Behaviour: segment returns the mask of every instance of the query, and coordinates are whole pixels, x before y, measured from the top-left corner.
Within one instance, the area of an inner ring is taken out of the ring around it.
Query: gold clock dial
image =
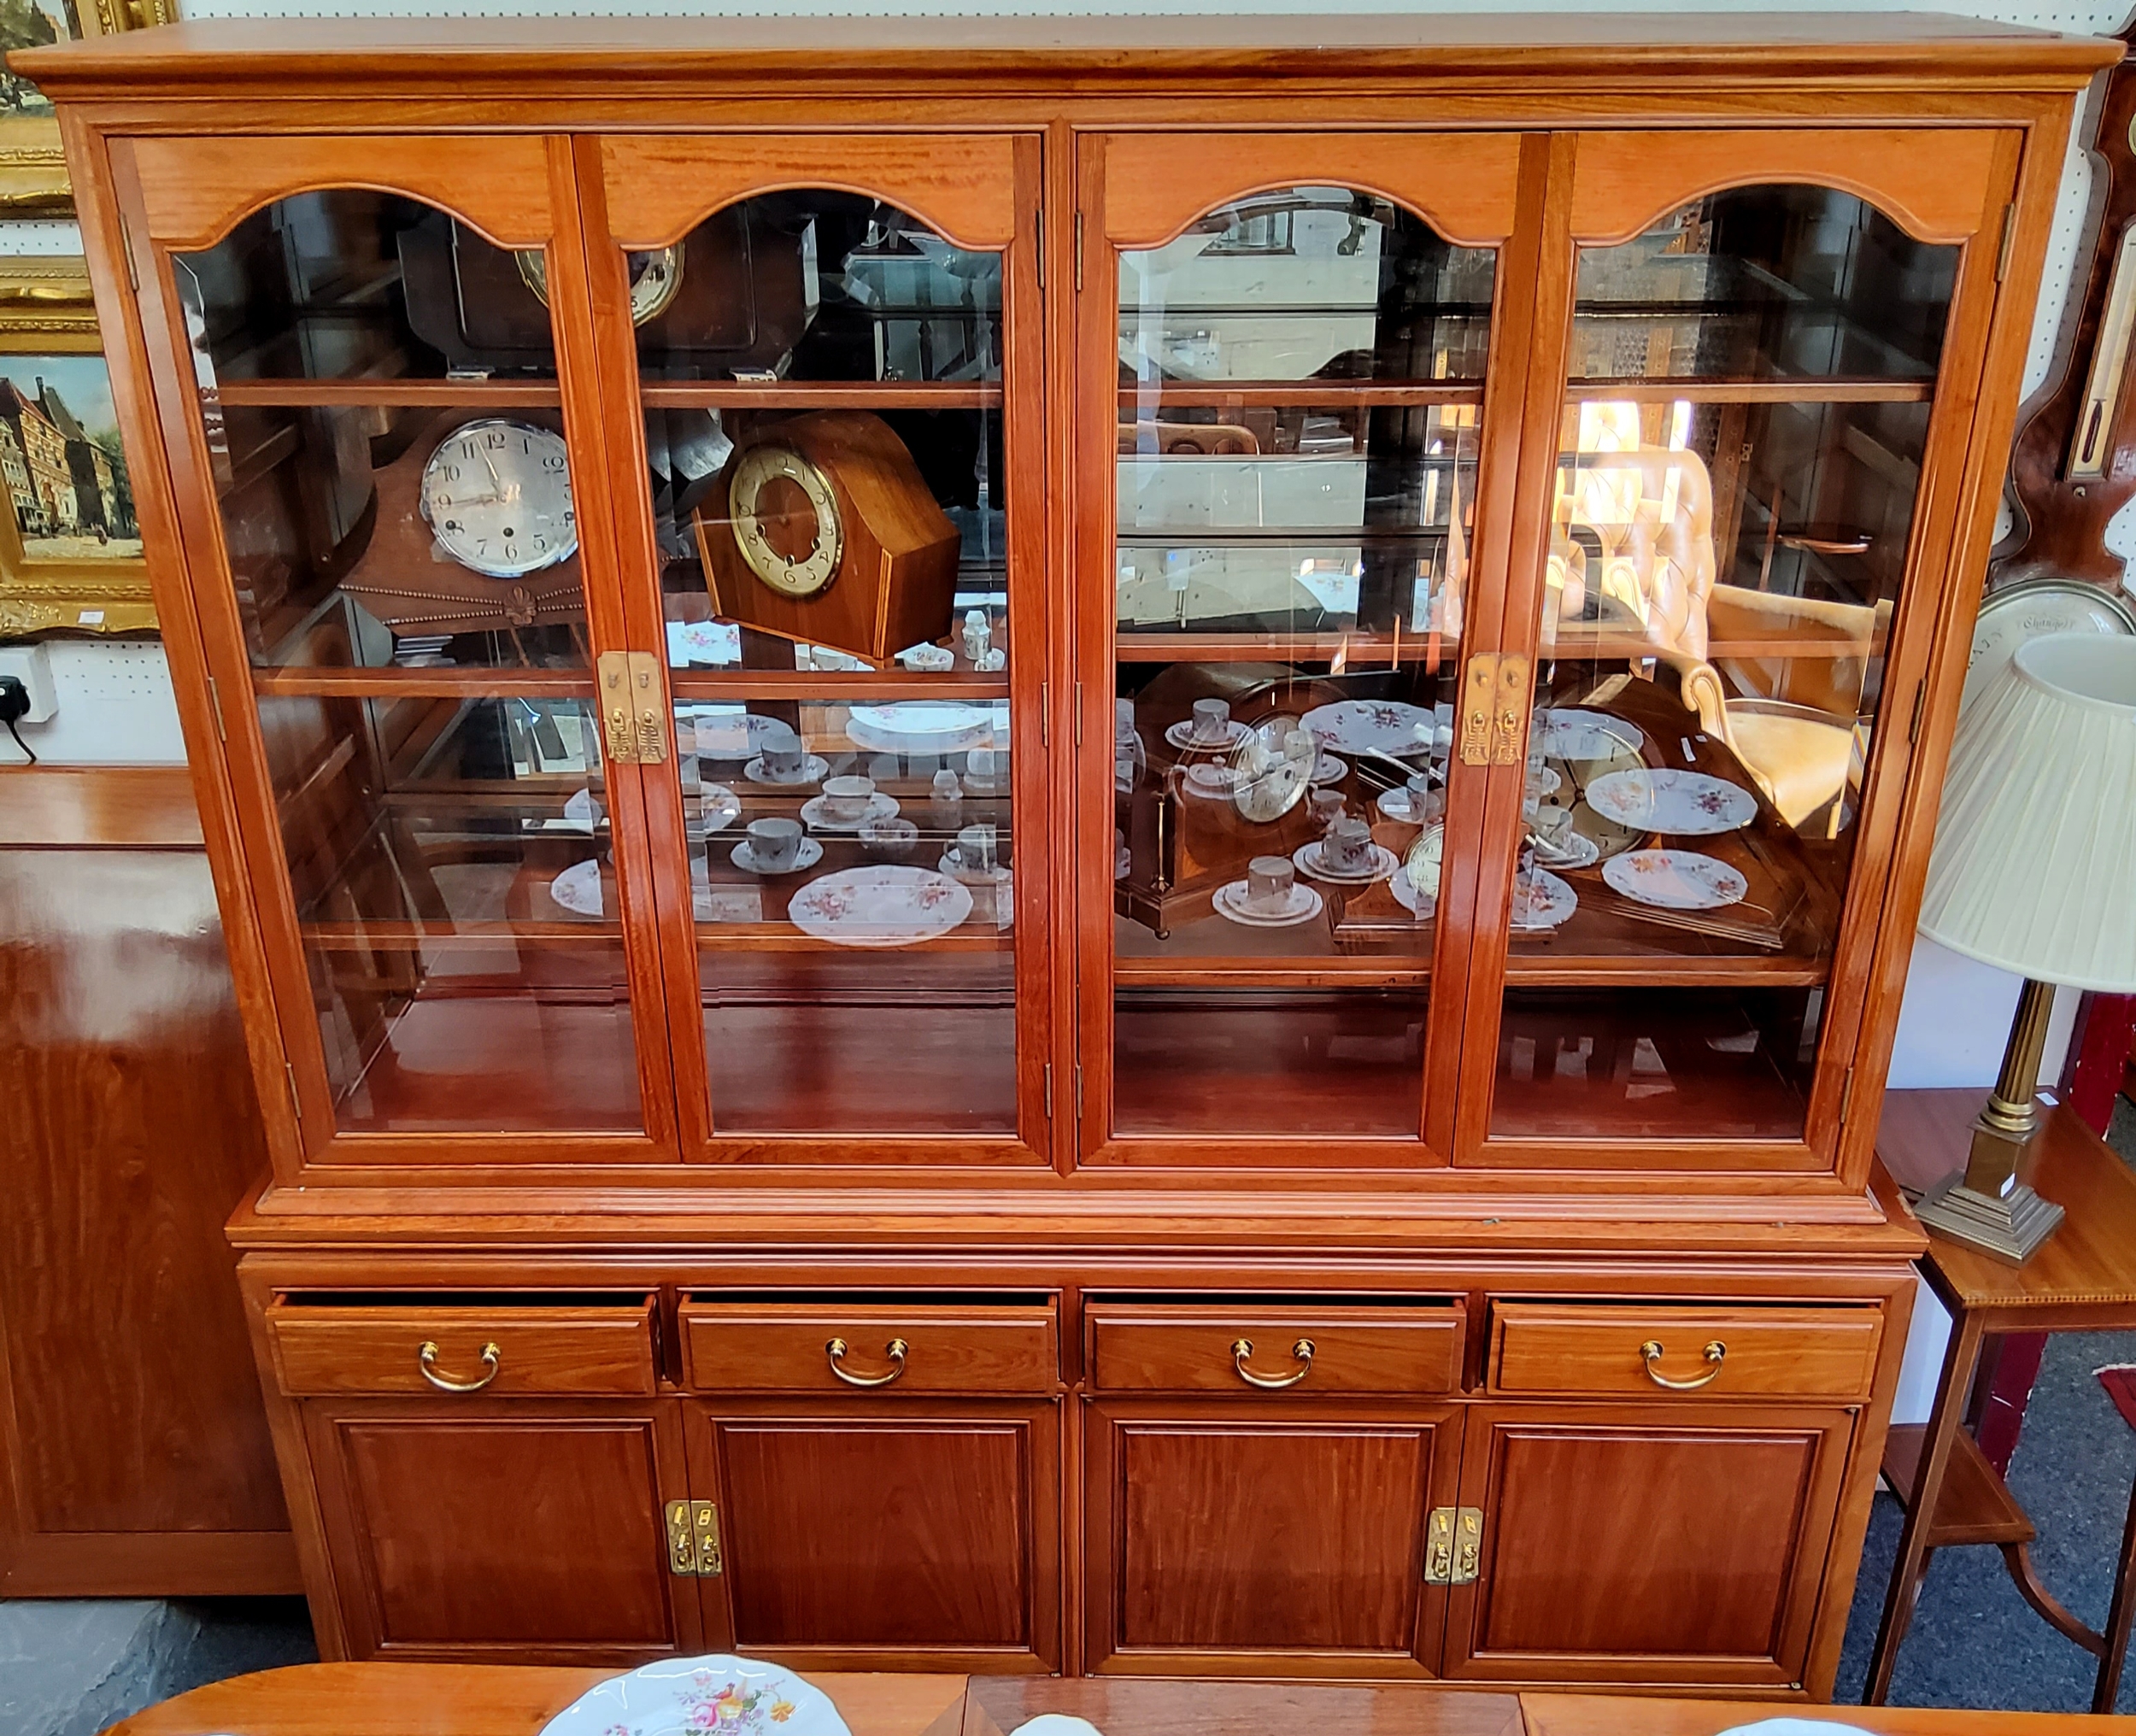
[[[843,551],[843,531],[835,493],[824,471],[792,447],[771,442],[748,450],[736,460],[728,489],[732,532],[746,565],[770,589],[792,599],[807,599],[824,591],[836,576]],[[795,522],[813,518],[813,535]]]
[[[630,276],[631,312],[634,326],[643,326],[671,305],[682,284],[684,254],[680,243],[662,249],[628,254],[625,260]],[[522,280],[545,308],[549,304],[545,251],[540,249],[519,249],[514,255]]]

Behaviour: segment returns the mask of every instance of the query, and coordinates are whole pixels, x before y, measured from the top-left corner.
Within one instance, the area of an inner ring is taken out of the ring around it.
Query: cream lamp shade
[[[2116,994],[2136,992],[2136,638],[2058,633],[2022,645],[2007,668],[1961,713],[1919,926],[1930,939],[1964,956],[2039,982]]]

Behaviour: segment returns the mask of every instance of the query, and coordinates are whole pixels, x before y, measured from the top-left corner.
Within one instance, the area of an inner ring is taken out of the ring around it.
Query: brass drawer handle
[[[1646,1375],[1656,1386],[1674,1391],[1693,1391],[1704,1387],[1717,1379],[1727,1350],[1725,1343],[1718,1340],[1709,1341],[1703,1351],[1704,1360],[1711,1365],[1705,1373],[1690,1379],[1675,1379],[1662,1375],[1658,1365],[1664,1352],[1663,1345],[1658,1340],[1649,1340],[1640,1346],[1640,1353]]]
[[[483,1346],[479,1358],[486,1370],[482,1375],[471,1381],[459,1381],[439,1372],[437,1366],[438,1348],[434,1341],[425,1341],[419,1350],[419,1368],[426,1381],[438,1390],[458,1394],[481,1391],[496,1379],[501,1369],[501,1352],[497,1343],[490,1342]]]
[[[885,1348],[885,1353],[894,1365],[881,1375],[864,1375],[848,1371],[842,1364],[842,1359],[848,1352],[848,1345],[842,1337],[834,1337],[826,1343],[826,1352],[831,1370],[837,1378],[848,1385],[866,1388],[887,1386],[899,1378],[905,1370],[908,1346],[901,1337],[890,1340]]]
[[[1247,1366],[1247,1360],[1253,1354],[1253,1346],[1250,1340],[1241,1337],[1235,1341],[1231,1347],[1235,1369],[1242,1381],[1257,1388],[1276,1390],[1289,1387],[1303,1381],[1310,1371],[1315,1352],[1315,1346],[1310,1339],[1301,1338],[1294,1344],[1291,1353],[1300,1365],[1294,1371],[1284,1375],[1265,1375],[1255,1373]]]

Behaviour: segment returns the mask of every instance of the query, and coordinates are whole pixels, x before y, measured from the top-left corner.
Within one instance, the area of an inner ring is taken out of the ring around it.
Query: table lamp
[[[1966,1167],[1922,1196],[1917,1215],[1936,1232],[2021,1264],[2054,1232],[2064,1212],[2018,1179],[2019,1161],[2038,1123],[2033,1105],[2055,984],[2122,994],[2136,990],[2136,639],[2062,633],[2031,641],[1961,714],[1918,927],[1942,947],[2026,978],[1996,1084],[1974,1126]]]

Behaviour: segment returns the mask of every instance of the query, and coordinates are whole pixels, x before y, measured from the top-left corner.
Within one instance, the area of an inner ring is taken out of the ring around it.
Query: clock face
[[[1317,758],[1317,745],[1300,719],[1279,714],[1253,726],[1233,757],[1233,800],[1241,817],[1255,824],[1272,823],[1290,811],[1306,795]]]
[[[1444,827],[1435,824],[1426,830],[1409,848],[1403,868],[1411,885],[1422,894],[1436,900],[1440,892],[1444,846]]]
[[[666,309],[681,287],[684,254],[681,243],[662,249],[626,255],[626,267],[630,278],[630,302],[633,326],[642,326]],[[549,303],[545,250],[539,249],[520,249],[514,255],[521,279],[545,308]]]
[[[484,419],[464,424],[440,442],[425,466],[421,481],[420,507],[440,548],[472,571],[496,578],[518,578],[566,560],[578,547],[566,445],[561,436],[547,429],[506,419]]]
[[[772,589],[792,599],[807,599],[824,590],[836,576],[842,553],[843,532],[836,495],[822,470],[789,445],[766,443],[747,450],[736,462],[728,489],[732,531],[742,556],[753,572]]]

